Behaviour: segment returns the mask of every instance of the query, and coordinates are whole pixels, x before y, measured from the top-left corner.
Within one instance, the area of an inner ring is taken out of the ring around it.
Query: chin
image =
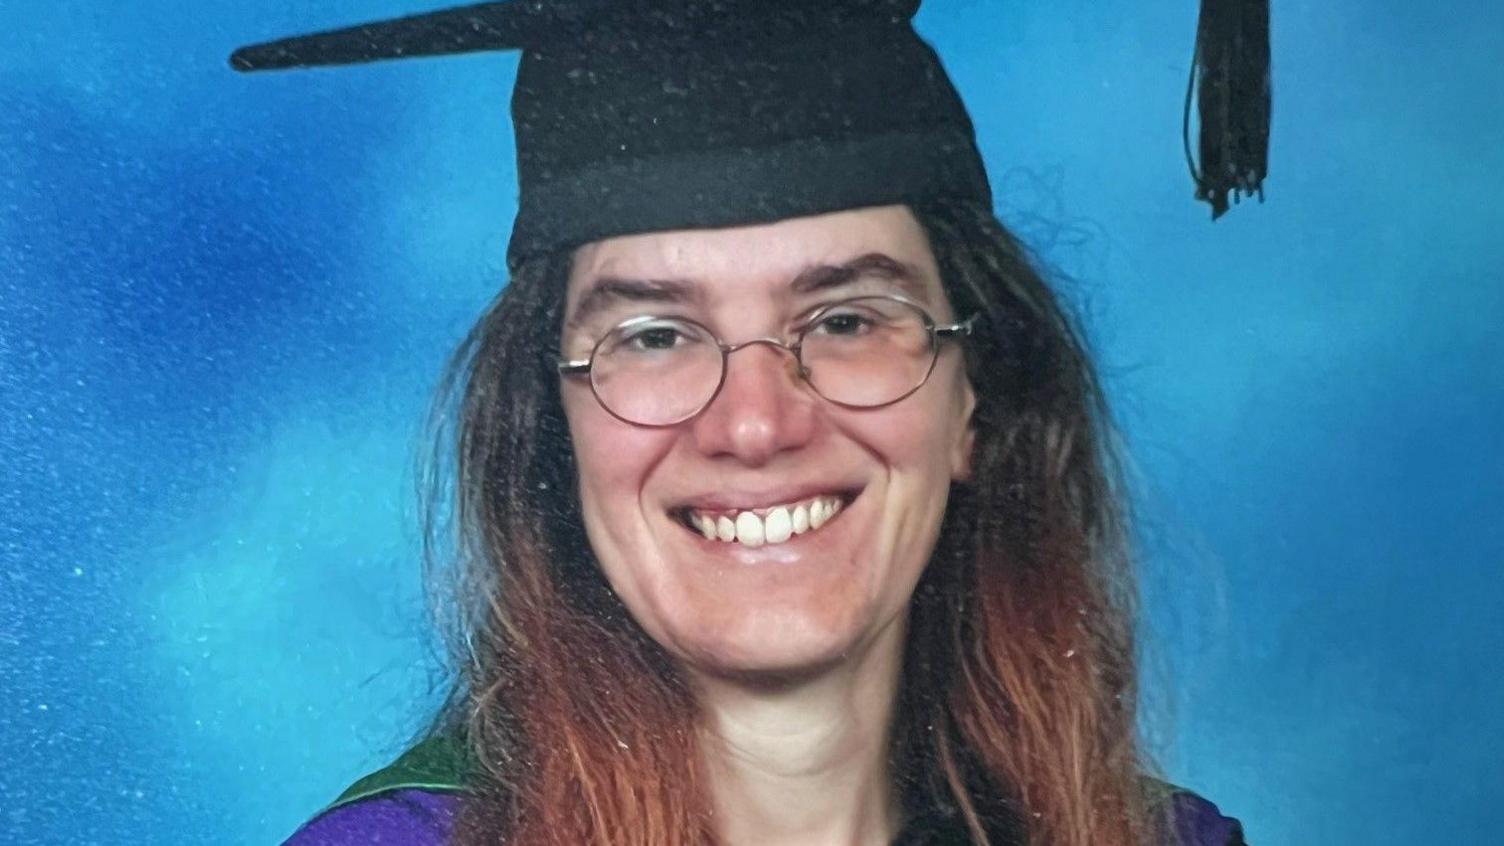
[[[752,677],[774,681],[818,675],[839,665],[850,657],[867,638],[869,627],[851,619],[833,620],[785,611],[742,607],[734,620],[718,613],[713,626],[690,625],[667,638],[670,651],[693,671],[706,675],[746,679]]]

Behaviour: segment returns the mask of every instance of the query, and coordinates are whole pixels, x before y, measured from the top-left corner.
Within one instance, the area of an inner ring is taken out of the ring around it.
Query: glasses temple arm
[[[932,330],[937,338],[957,336],[970,336],[973,331],[973,326],[983,315],[978,311],[962,322],[943,326],[937,326]]]

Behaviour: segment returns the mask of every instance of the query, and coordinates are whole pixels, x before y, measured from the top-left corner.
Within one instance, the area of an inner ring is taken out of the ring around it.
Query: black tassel
[[[1195,198],[1211,203],[1213,221],[1229,210],[1229,193],[1235,201],[1246,195],[1264,199],[1262,181],[1266,178],[1271,111],[1269,0],[1201,0],[1198,30],[1185,103],[1183,137],[1187,161],[1197,186]],[[1200,123],[1199,164],[1192,156],[1190,140],[1190,112],[1193,93],[1200,93],[1197,98]]]

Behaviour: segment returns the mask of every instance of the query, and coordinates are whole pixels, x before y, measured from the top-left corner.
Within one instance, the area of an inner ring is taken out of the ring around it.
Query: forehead
[[[774,223],[734,228],[656,232],[607,239],[582,246],[574,254],[567,300],[571,309],[586,288],[601,277],[686,280],[711,298],[741,294],[774,293],[811,267],[823,264],[838,264],[866,254],[879,253],[918,269],[925,285],[938,291],[938,280],[927,237],[912,213],[905,206],[883,206],[780,221]]]

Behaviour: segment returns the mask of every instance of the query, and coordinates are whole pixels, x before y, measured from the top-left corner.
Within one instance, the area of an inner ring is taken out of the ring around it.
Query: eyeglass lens
[[[921,386],[935,361],[936,349],[928,316],[912,304],[885,296],[842,301],[818,313],[802,330],[800,357],[808,383],[822,396],[835,403],[857,407],[875,407],[896,401]],[[624,323],[605,336],[594,350],[590,372],[593,387],[602,404],[619,418],[646,425],[667,425],[691,418],[708,404],[722,385],[726,360],[719,342],[706,328],[690,320],[666,317],[646,317]]]

